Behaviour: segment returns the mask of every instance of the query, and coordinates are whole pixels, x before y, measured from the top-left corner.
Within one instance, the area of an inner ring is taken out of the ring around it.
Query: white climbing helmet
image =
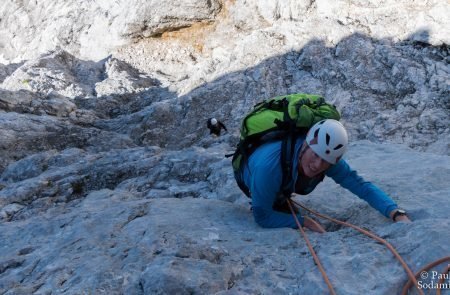
[[[348,145],[348,135],[343,125],[339,121],[331,119],[326,119],[319,122],[312,126],[308,132],[306,138],[306,143],[317,155],[326,161],[331,164],[336,164],[345,152]]]
[[[212,125],[216,125],[218,122],[216,118],[212,118],[210,122],[211,122]]]

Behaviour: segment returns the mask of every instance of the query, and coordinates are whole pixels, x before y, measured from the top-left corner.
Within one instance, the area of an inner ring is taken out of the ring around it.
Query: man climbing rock
[[[404,210],[399,209],[397,205],[386,193],[370,182],[366,181],[356,173],[342,157],[348,147],[348,137],[345,128],[339,121],[328,119],[319,122],[310,128],[306,136],[300,136],[295,143],[291,180],[292,192],[305,195],[311,192],[326,176],[330,177],[337,183],[368,203],[382,214],[395,222],[410,222]],[[252,210],[255,220],[260,226],[269,228],[284,227],[296,228],[297,226],[293,216],[284,209],[286,202],[280,204],[277,197],[283,177],[280,160],[282,145],[280,140],[264,144],[256,149],[235,176],[241,189],[252,199]],[[325,232],[324,228],[317,222],[307,217],[302,217],[301,214],[297,214],[301,224],[311,230],[318,232]]]
[[[209,118],[207,121],[207,128],[210,129],[210,134],[213,134],[217,136],[220,136],[221,131],[223,128],[226,132],[227,130],[227,129],[223,123],[219,121],[215,118]]]

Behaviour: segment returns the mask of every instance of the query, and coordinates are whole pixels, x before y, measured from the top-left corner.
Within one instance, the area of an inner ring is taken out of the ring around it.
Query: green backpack
[[[240,140],[233,155],[232,164],[235,175],[240,171],[241,166],[259,146],[265,143],[273,141],[282,140],[281,162],[283,174],[283,181],[281,186],[280,193],[286,196],[291,194],[290,188],[292,165],[292,158],[297,137],[306,134],[310,127],[316,123],[324,119],[331,119],[340,120],[340,114],[334,106],[325,102],[324,98],[318,95],[306,94],[291,94],[271,98],[257,104],[253,107],[253,110],[246,115],[242,122],[240,132]],[[238,181],[239,186],[249,197],[248,188],[245,192],[243,183]]]

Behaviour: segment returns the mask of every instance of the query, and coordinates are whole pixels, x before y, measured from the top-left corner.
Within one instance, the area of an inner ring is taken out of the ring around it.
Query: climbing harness
[[[406,295],[412,284],[414,284],[420,295],[424,295],[423,291],[420,288],[416,279],[423,272],[444,262],[450,262],[450,256],[442,258],[425,266],[425,267],[414,275],[409,267],[395,249],[389,242],[368,231],[352,224],[338,220],[316,212],[289,198],[287,201],[291,212],[296,222],[300,232],[304,238],[309,249],[329,289],[330,293],[334,295],[336,294],[323,267],[320,262],[319,259],[312,246],[295,213],[293,204],[304,209],[309,212],[321,218],[329,220],[335,223],[350,227],[368,236],[385,245],[394,255],[398,259],[405,270],[409,278],[409,280],[404,287],[401,294]],[[439,282],[437,288],[437,295],[441,294],[440,286],[443,282],[443,276]],[[450,265],[444,270],[444,274],[450,272]]]

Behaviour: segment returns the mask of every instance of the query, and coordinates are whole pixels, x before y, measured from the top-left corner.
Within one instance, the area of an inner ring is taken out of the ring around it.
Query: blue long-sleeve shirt
[[[265,144],[257,149],[250,157],[244,167],[242,176],[244,182],[251,192],[252,202],[252,208],[255,221],[262,227],[272,228],[285,227],[298,228],[294,218],[291,214],[274,211],[272,207],[279,191],[282,180],[282,168],[280,163],[281,147],[281,141]],[[382,214],[388,218],[391,211],[397,208],[397,204],[386,194],[376,186],[370,182],[366,181],[355,172],[357,171],[352,170],[345,160],[341,159],[338,163],[330,167],[326,172],[326,176],[330,177],[337,183],[367,202]],[[296,143],[295,150],[293,157],[293,182],[292,192],[299,175],[296,168],[298,164],[298,157],[304,138],[299,138]],[[303,218],[300,214],[296,215],[303,226]]]

